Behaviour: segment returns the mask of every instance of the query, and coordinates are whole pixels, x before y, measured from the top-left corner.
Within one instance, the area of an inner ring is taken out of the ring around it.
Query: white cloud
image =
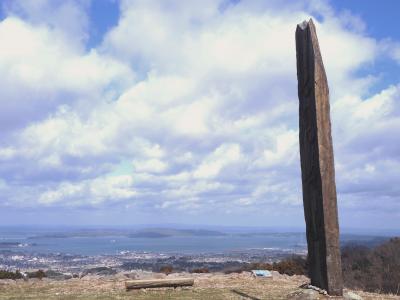
[[[273,141],[273,145],[272,149],[267,149],[263,151],[261,158],[256,161],[256,165],[265,167],[269,167],[273,166],[278,167],[287,164],[293,164],[295,158],[298,158],[298,132],[293,130],[284,130],[283,132],[272,134],[269,140]]]
[[[16,18],[7,18],[0,23],[0,40],[3,45],[0,50],[0,72],[10,81],[20,82],[28,87],[43,90],[70,90],[74,92],[87,91],[92,91],[107,84],[116,79],[123,80],[125,76],[129,79],[132,73],[127,67],[108,56],[102,56],[95,50],[85,53],[81,53],[69,45],[68,40],[64,39],[47,27],[33,27],[29,24]]]
[[[151,159],[147,160],[135,160],[133,163],[135,171],[139,172],[152,173],[160,173],[164,172],[167,168],[167,164],[162,161],[158,159]]]
[[[56,189],[49,190],[39,195],[39,203],[47,205],[56,204],[62,202],[67,206],[94,205],[101,204],[106,201],[110,201],[112,202],[132,199],[136,194],[135,190],[132,188],[133,178],[124,174],[123,176],[115,176],[83,181],[79,183],[74,184],[66,182],[61,183]]]
[[[4,148],[0,148],[0,160],[5,160],[12,159],[14,157],[16,150],[10,147],[6,147]]]
[[[373,65],[379,55],[377,47],[381,42],[367,36],[360,18],[335,14],[330,6],[320,1],[291,3],[255,1],[242,1],[236,4],[216,1],[197,2],[187,1],[122,1],[120,21],[105,37],[102,45],[95,50],[82,47],[87,29],[84,22],[68,29],[63,22],[58,23],[45,12],[52,4],[45,2],[42,22],[35,14],[23,18],[16,11],[20,6],[28,11],[33,2],[10,8],[14,15],[6,17],[0,24],[0,74],[5,80],[0,85],[1,102],[14,103],[2,110],[0,122],[5,123],[4,138],[0,146],[1,174],[8,205],[103,206],[114,201],[135,206],[136,210],[152,210],[175,211],[181,209],[205,214],[217,211],[235,213],[235,207],[227,209],[230,203],[237,203],[240,208],[255,212],[281,209],[282,213],[301,204],[300,167],[298,160],[298,130],[297,89],[294,38],[295,25],[315,13],[324,16],[315,20],[331,90],[332,121],[337,165],[338,191],[345,194],[344,203],[355,201],[357,191],[381,175],[385,178],[383,170],[398,163],[400,150],[395,139],[400,128],[398,101],[400,88],[395,85],[383,88],[374,94],[369,94],[378,76],[357,74],[363,67]],[[369,195],[389,196],[370,183]],[[393,181],[399,177],[398,171],[389,172]],[[398,190],[391,189],[392,199],[399,197]],[[78,2],[67,2],[75,9]],[[73,40],[73,32],[77,33],[77,40]],[[73,11],[64,14],[74,17]],[[12,196],[12,189],[19,191]]]
[[[225,144],[220,146],[211,154],[207,157],[203,161],[194,172],[194,178],[212,178],[218,175],[224,167],[228,166],[233,163],[237,162],[240,158],[241,155],[240,150],[240,145],[236,144]]]
[[[59,105],[76,105],[80,113],[83,114],[92,109],[96,103],[109,101],[118,90],[132,82],[134,76],[132,71],[122,63],[107,55],[100,54],[96,49],[87,52],[83,52],[74,48],[69,41],[52,29],[43,25],[33,25],[14,17],[8,17],[0,22],[0,42],[2,46],[0,50],[0,75],[3,79],[0,85],[0,102],[3,108],[0,113],[0,122],[2,128],[13,129],[20,128],[34,121],[43,120],[49,113],[57,111]]]
[[[84,43],[88,38],[89,21],[86,11],[91,1],[86,0],[26,0],[5,0],[3,3],[3,8],[9,15],[13,15],[21,17],[34,25],[43,25],[48,26],[54,29],[58,35],[70,40],[73,45],[83,48]]]

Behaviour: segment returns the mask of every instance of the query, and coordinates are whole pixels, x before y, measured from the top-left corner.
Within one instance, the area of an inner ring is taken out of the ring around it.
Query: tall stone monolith
[[[302,179],[303,199],[308,249],[309,273],[312,285],[325,289],[331,295],[342,295],[343,286],[339,240],[339,232],[333,150],[331,132],[329,93],[328,85],[315,28],[311,18],[309,22],[305,21],[297,26],[296,33],[296,46],[300,129],[299,133]]]

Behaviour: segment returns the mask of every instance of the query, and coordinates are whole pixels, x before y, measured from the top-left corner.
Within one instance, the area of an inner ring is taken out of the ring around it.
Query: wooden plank
[[[331,295],[342,295],[343,285],[339,241],[339,231],[335,179],[334,160],[331,130],[329,95],[329,88],[320,50],[315,27],[311,18],[309,22],[305,21],[297,26],[296,33],[296,48],[299,106],[299,130],[303,199],[308,249],[308,255],[311,284],[326,290]]]
[[[175,278],[173,279],[155,279],[137,280],[127,281],[125,284],[127,289],[132,289],[153,288],[172,287],[193,286],[194,284],[194,279],[190,278]]]

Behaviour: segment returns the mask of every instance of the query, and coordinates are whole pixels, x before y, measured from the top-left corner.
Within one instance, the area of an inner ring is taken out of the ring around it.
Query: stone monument
[[[309,273],[312,285],[326,290],[331,295],[342,295],[343,286],[339,240],[339,232],[335,178],[334,161],[331,131],[329,95],[328,85],[315,28],[314,22],[310,19],[298,25],[296,31],[296,46],[299,110],[299,133],[302,179],[303,199],[308,250]]]

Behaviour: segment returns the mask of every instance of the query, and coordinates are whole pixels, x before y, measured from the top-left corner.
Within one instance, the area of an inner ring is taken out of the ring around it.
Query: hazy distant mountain
[[[31,239],[53,238],[66,238],[87,237],[91,237],[122,236],[126,236],[130,233],[129,232],[120,230],[103,230],[97,229],[93,230],[90,229],[86,230],[78,230],[62,232],[55,232],[37,235],[29,237]]]
[[[196,237],[205,236],[224,236],[227,234],[222,232],[210,230],[198,229],[181,229],[159,228],[148,228],[150,229],[145,229],[137,231],[129,235],[129,237],[134,238],[155,238],[172,237],[176,237],[181,236],[179,237],[198,236]]]
[[[144,228],[146,229],[132,230],[118,230],[98,229],[78,230],[63,232],[59,232],[47,233],[42,235],[38,235],[30,237],[31,239],[54,238],[65,238],[88,237],[95,237],[118,236],[136,238],[152,238],[175,237],[179,236],[183,237],[196,236],[198,237],[203,236],[224,236],[227,234],[222,232],[213,230],[197,229],[183,229],[161,228]]]

